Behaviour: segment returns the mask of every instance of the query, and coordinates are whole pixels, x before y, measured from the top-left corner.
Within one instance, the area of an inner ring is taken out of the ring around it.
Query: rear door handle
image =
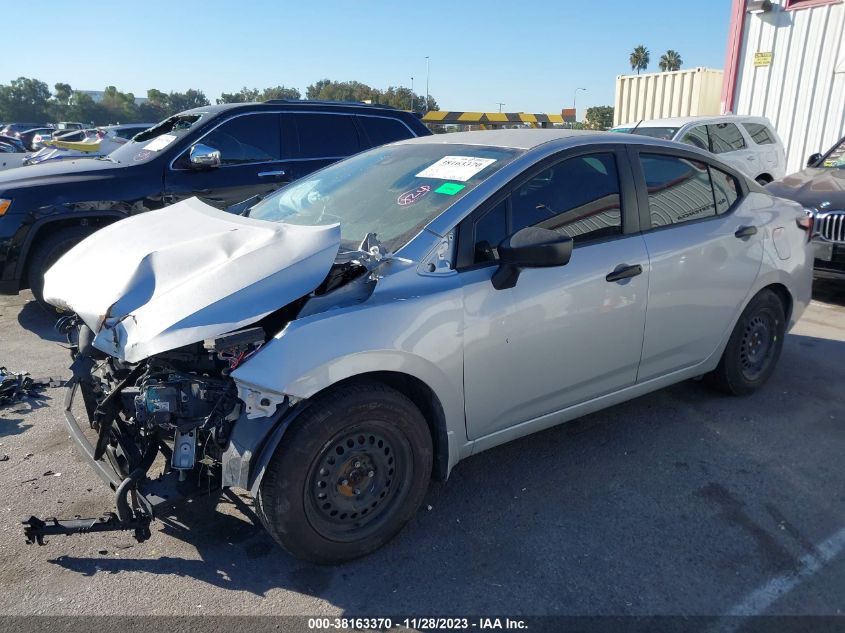
[[[611,273],[607,274],[606,279],[607,282],[615,282],[634,277],[642,274],[643,270],[641,265],[627,265],[623,264],[616,267]]]
[[[754,226],[741,226],[734,234],[736,238],[743,239],[749,238],[757,233],[757,228]]]
[[[285,170],[277,170],[275,171],[270,171],[260,172],[256,175],[259,177],[276,177],[285,176],[286,174]]]

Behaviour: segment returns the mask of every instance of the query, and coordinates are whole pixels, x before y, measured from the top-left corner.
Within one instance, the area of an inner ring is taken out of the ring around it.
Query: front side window
[[[710,142],[707,126],[701,125],[692,128],[682,136],[681,142],[698,148],[709,152]]]
[[[203,123],[206,115],[201,113],[193,114],[180,114],[170,117],[137,135],[132,142],[124,144],[108,155],[110,159],[116,162],[124,164],[131,163],[144,163],[154,159],[166,149],[171,147],[180,139]]]
[[[743,149],[746,147],[745,141],[738,127],[732,123],[723,123],[719,124],[712,124],[707,126],[711,144],[711,151],[716,154],[726,153]]]
[[[259,113],[234,117],[224,123],[202,138],[199,142],[220,151],[222,165],[235,165],[247,163],[267,162],[281,160],[279,116],[274,113]]]
[[[755,144],[760,145],[775,144],[774,136],[766,125],[754,123],[744,123],[743,126]]]
[[[329,158],[346,157],[359,152],[362,148],[356,127],[352,116],[332,114],[298,114],[296,118],[299,133],[300,157],[305,158]]]
[[[334,164],[284,187],[255,205],[247,214],[252,218],[308,226],[340,223],[342,250],[356,250],[369,233],[374,233],[387,251],[395,251],[402,247],[426,225],[523,152],[515,149],[481,146],[439,143],[389,145],[375,148]]]
[[[615,157],[611,152],[567,159],[545,170],[514,191],[511,197],[512,209],[511,233],[529,226],[551,229],[571,237],[576,243],[620,235],[622,230],[621,197]]]
[[[675,156],[641,154],[640,158],[648,192],[649,206],[652,227],[661,227],[716,216],[716,208],[707,164]]]

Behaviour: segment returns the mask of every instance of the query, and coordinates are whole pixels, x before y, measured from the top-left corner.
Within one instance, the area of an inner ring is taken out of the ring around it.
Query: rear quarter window
[[[747,123],[742,124],[755,144],[760,145],[774,144],[775,142],[773,133],[768,128],[766,125],[754,123]]]
[[[360,116],[358,120],[365,132],[372,146],[378,146],[400,140],[411,138],[415,136],[407,126],[402,122],[396,119],[382,117]]]

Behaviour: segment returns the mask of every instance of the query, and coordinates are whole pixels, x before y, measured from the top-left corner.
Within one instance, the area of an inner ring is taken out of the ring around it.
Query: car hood
[[[247,218],[220,211],[193,198],[165,208],[134,216],[103,228],[67,252],[45,275],[44,297],[51,305],[77,313],[96,334],[94,346],[129,363],[247,326],[316,288],[328,274],[340,247],[340,225],[308,227]]]
[[[101,179],[113,176],[115,171],[126,168],[109,160],[99,160],[92,158],[80,158],[74,160],[54,162],[48,162],[28,166],[14,171],[8,170],[0,173],[0,191],[6,191],[26,187],[42,186],[48,184]]]
[[[808,168],[789,176],[780,181],[771,184],[766,187],[768,191],[777,196],[794,200],[808,207],[816,208],[827,202],[833,208],[845,208],[845,169],[831,168]]]

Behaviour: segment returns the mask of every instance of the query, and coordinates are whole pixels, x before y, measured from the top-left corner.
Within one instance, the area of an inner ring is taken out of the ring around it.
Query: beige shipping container
[[[721,94],[724,72],[720,70],[699,67],[694,69],[680,71],[617,76],[614,116],[614,125],[618,125],[646,120],[684,116],[710,116],[720,114],[721,102]]]

